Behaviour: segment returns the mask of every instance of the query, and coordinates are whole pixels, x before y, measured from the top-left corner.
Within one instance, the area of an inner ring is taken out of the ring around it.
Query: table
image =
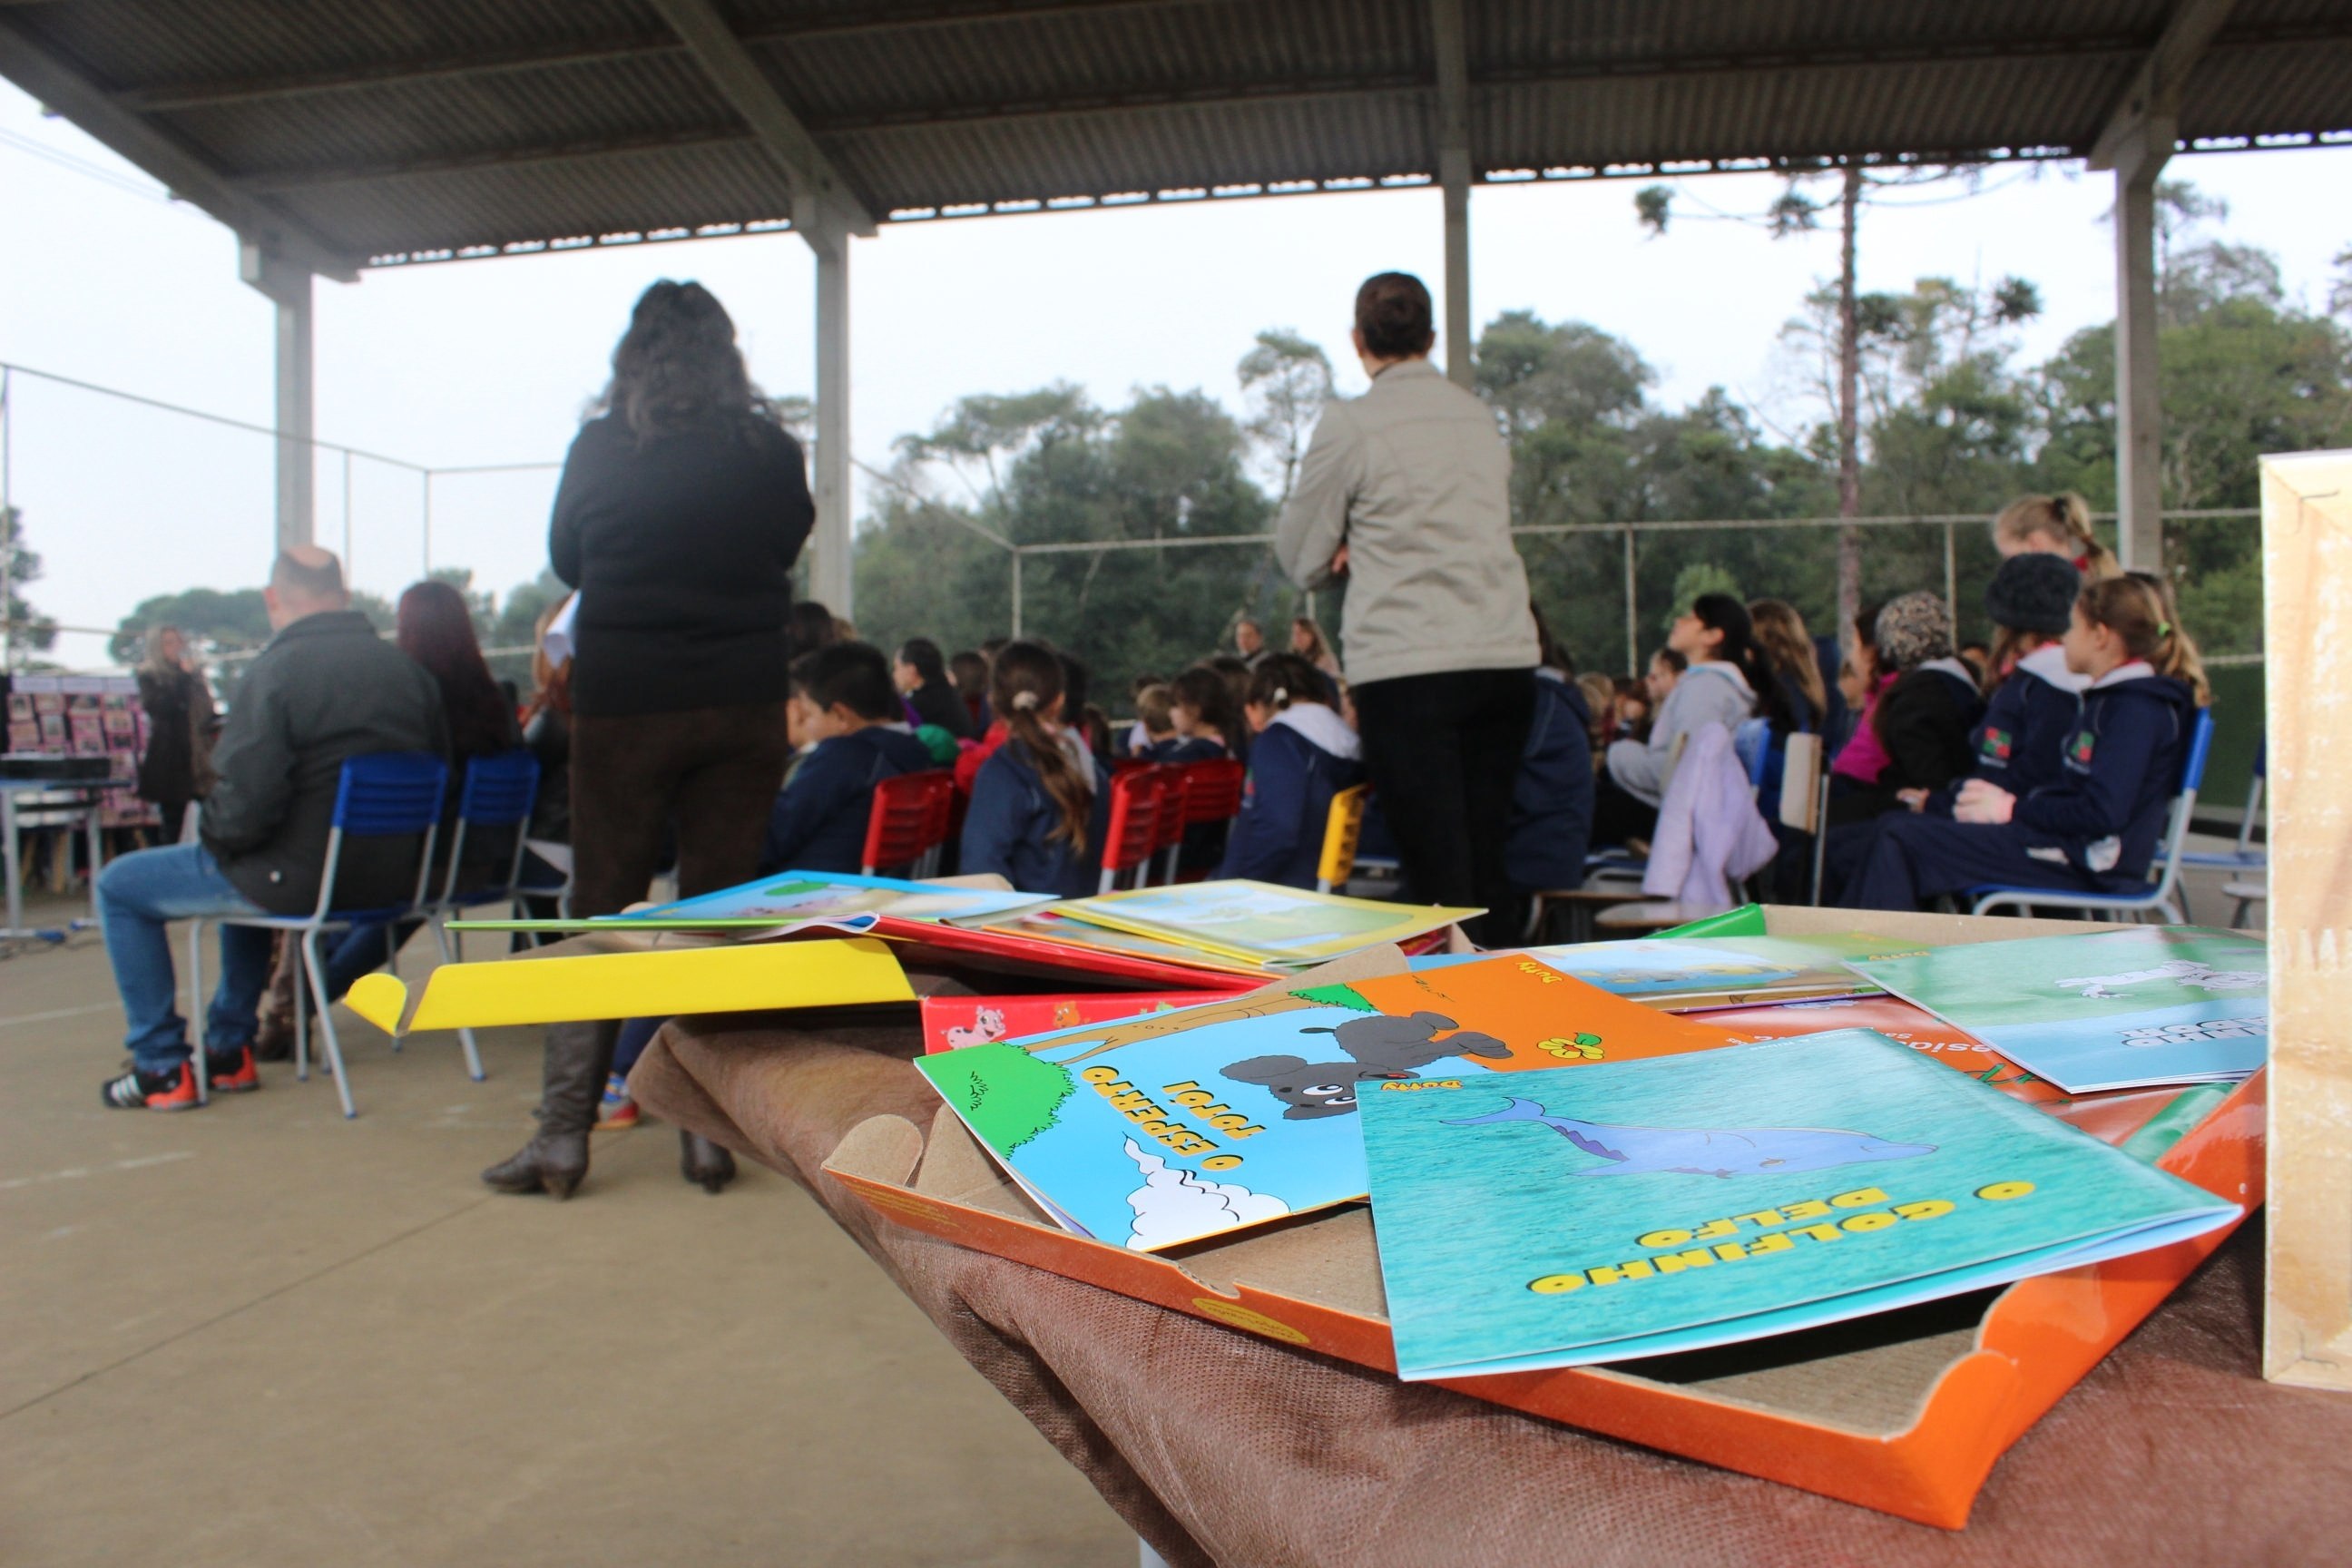
[[[2352,1399],[2261,1383],[2256,1371],[2263,1230],[2259,1215],[2004,1458],[1979,1497],[1969,1529],[1952,1533],[1612,1440],[1206,1322],[876,1221],[820,1168],[843,1134],[871,1115],[896,1114],[927,1128],[940,1103],[909,1064],[921,1047],[912,1020],[818,1021],[771,1016],[676,1020],[658,1035],[631,1079],[644,1108],[763,1163],[806,1186],[955,1345],[1079,1469],[1148,1544],[1176,1568],[1573,1564],[1573,1568],[1655,1568],[1661,1564],[1979,1564],[2002,1568],[2340,1562],[2352,1520]],[[952,974],[912,975],[931,994],[974,988]]]
[[[5,927],[0,927],[0,942],[33,939],[60,940],[63,933],[24,926],[18,796],[33,793],[79,796],[76,801],[39,804],[37,809],[82,813],[89,847],[91,915],[89,922],[70,921],[69,930],[97,923],[97,874],[102,863],[101,797],[108,788],[120,787],[111,781],[87,784],[52,779],[0,776],[0,861],[5,861],[6,918]]]

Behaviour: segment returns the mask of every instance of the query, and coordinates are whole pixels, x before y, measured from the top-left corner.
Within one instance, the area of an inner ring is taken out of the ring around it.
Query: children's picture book
[[[1407,1088],[1717,1047],[1723,1032],[1627,1003],[1516,954],[1434,973],[1401,973],[1249,994],[1188,1009],[1084,1025],[1023,1040],[981,1044],[920,1058],[917,1065],[982,1144],[1059,1225],[1111,1244],[1150,1251],[1364,1197],[1367,1182],[1355,1112],[1369,1086]]]
[[[2165,1246],[2231,1222],[2239,1209],[1872,1032],[1854,1030],[1582,1068],[1369,1087],[1360,1115],[1378,1247],[1401,1377],[1415,1380],[1580,1365],[1694,1350],[1810,1328]]]
[[[1016,892],[952,887],[846,873],[787,870],[764,879],[686,900],[583,921],[513,921],[462,922],[465,929],[499,930],[590,931],[618,925],[643,930],[718,931],[771,929],[799,921],[869,915],[903,921],[962,922],[999,919],[1012,912],[1052,903],[1050,897]]]
[[[2146,928],[1938,948],[1917,956],[1859,962],[1855,971],[1972,1035],[2013,1062],[2072,1092],[2243,1079],[2266,1060],[2269,1035],[2266,944],[2255,936],[2191,928]]]
[[[1744,1040],[1780,1038],[1853,1028],[1871,1029],[2112,1145],[2123,1145],[2181,1097],[2179,1085],[2074,1095],[2000,1055],[1966,1032],[1897,997],[1883,994],[1866,997],[1812,1001],[1707,1012],[1706,1021]]]
[[[1528,949],[1531,956],[1594,985],[1667,1011],[1683,1012],[1809,998],[1877,994],[1879,986],[1845,967],[1849,962],[1922,952],[1920,945],[1858,933],[1804,936],[1714,936],[1601,942]],[[1460,960],[1452,954],[1417,960],[1417,967],[1439,966]]]
[[[1066,919],[1188,946],[1250,963],[1310,966],[1377,943],[1400,942],[1485,912],[1475,909],[1402,905],[1315,892],[1259,882],[1235,879],[1141,889],[1056,904],[1054,912]]]
[[[1214,1003],[1230,994],[1222,991],[1108,993],[1070,995],[932,996],[921,999],[920,1016],[925,1051],[937,1052],[1043,1035],[1083,1025],[1115,1021]]]

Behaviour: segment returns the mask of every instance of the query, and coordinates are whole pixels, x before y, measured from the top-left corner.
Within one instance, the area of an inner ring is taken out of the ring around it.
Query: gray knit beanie
[[[1954,650],[1953,626],[1944,600],[1930,593],[1923,591],[1905,595],[1889,602],[1879,613],[1876,624],[1877,657],[1881,668],[1905,672],[1935,659],[1952,657]]]

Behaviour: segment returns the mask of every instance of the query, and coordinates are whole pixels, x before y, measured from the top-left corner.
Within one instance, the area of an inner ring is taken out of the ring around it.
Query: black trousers
[[[1447,672],[1369,682],[1354,688],[1367,773],[1397,847],[1407,900],[1416,902],[1486,908],[1490,916],[1474,923],[1469,934],[1486,945],[1499,945],[1517,937],[1520,902],[1507,876],[1506,848],[1512,798],[1535,709],[1534,672],[1522,668]]]

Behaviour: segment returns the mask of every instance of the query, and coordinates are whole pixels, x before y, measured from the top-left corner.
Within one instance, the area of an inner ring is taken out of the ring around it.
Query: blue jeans
[[[97,891],[103,934],[127,1020],[126,1044],[141,1071],[174,1073],[190,1056],[185,1023],[176,1011],[176,981],[166,924],[181,918],[266,914],[231,883],[202,844],[184,844],[134,851],[107,863],[98,879]],[[207,1016],[206,1047],[215,1053],[238,1050],[257,1037],[257,1004],[271,975],[273,933],[267,929],[220,927],[221,974]]]

